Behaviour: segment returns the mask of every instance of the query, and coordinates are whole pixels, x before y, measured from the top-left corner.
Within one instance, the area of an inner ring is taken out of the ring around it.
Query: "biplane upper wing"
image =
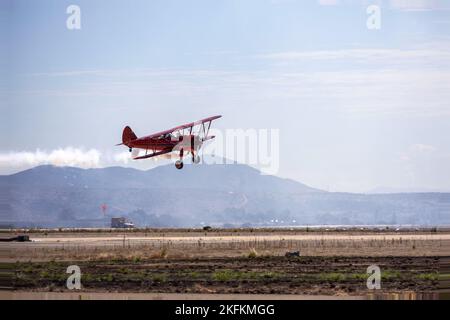
[[[183,125],[173,128],[171,132],[188,128],[198,125],[213,121],[221,117],[221,115],[216,115],[218,116],[214,116],[210,117],[200,120]]]
[[[199,125],[210,122],[217,119],[222,117],[221,115],[217,115],[215,116],[214,116],[203,119],[193,122],[182,125],[163,131],[139,138],[140,139],[149,139],[157,137],[174,132],[176,131],[194,127],[194,126]]]

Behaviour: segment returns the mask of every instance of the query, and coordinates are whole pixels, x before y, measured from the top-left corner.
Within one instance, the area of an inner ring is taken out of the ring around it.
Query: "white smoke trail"
[[[59,166],[72,166],[84,168],[88,168],[99,167],[101,154],[98,150],[94,149],[85,150],[79,148],[67,147],[53,150],[49,152],[39,150],[39,149],[34,152],[12,152],[0,154],[0,168],[34,166],[48,164]]]

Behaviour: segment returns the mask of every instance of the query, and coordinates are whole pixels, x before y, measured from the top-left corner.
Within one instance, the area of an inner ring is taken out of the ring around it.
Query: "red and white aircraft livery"
[[[190,152],[192,158],[192,162],[196,164],[200,162],[200,158],[198,152],[204,142],[215,137],[208,135],[212,121],[221,117],[221,115],[215,116],[179,126],[171,129],[138,138],[129,126],[124,127],[122,138],[122,143],[117,145],[124,145],[128,147],[134,160],[144,159],[168,154],[174,152],[178,152],[179,158],[175,163],[177,169],[183,169],[183,156]],[[145,149],[145,155],[139,156],[139,149]]]

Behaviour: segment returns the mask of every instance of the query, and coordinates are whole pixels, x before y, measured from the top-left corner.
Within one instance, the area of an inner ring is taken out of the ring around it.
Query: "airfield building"
[[[134,228],[134,224],[132,222],[128,221],[127,221],[125,217],[114,217],[112,218],[111,219],[111,228]]]

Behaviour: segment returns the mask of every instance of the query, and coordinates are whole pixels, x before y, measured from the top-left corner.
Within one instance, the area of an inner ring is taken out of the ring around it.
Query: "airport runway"
[[[424,234],[400,234],[387,233],[385,234],[297,234],[277,235],[269,234],[247,235],[233,235],[173,236],[137,236],[128,234],[109,236],[99,235],[95,236],[83,234],[75,235],[71,234],[66,236],[59,234],[55,236],[30,235],[31,242],[18,243],[14,242],[4,242],[0,243],[0,247],[9,247],[7,248],[28,246],[39,247],[49,247],[62,245],[69,246],[75,246],[79,245],[88,246],[92,245],[97,246],[121,245],[124,241],[128,244],[151,244],[170,243],[175,244],[184,243],[188,244],[201,243],[253,242],[295,241],[415,241],[446,241],[450,240],[450,233]]]

